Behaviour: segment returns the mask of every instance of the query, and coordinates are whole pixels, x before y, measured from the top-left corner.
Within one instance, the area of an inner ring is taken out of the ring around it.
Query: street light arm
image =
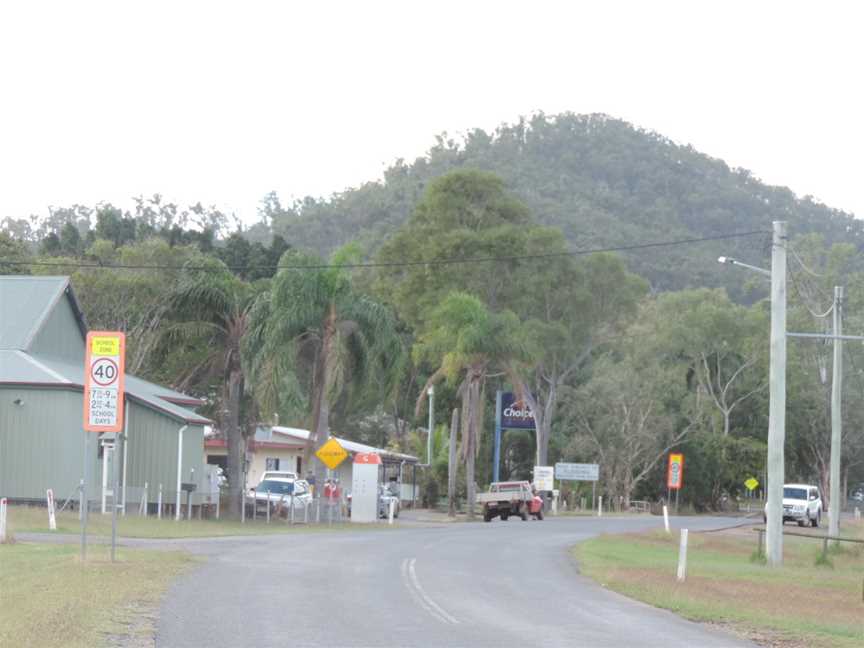
[[[722,256],[718,258],[718,263],[743,267],[764,275],[770,277],[771,273],[769,270],[741,262],[733,258]]]

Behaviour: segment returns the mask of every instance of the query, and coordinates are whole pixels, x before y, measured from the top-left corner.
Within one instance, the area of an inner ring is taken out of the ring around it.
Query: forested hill
[[[372,251],[407,218],[429,180],[447,171],[463,167],[484,169],[502,176],[510,190],[527,203],[538,222],[562,228],[573,249],[608,247],[663,240],[711,236],[736,231],[770,229],[772,220],[788,220],[792,237],[818,231],[828,242],[845,241],[864,246],[863,224],[847,213],[827,207],[808,198],[798,198],[788,188],[767,186],[745,170],[730,169],[724,162],[606,115],[541,115],[499,128],[492,134],[477,129],[458,142],[442,136],[428,154],[409,165],[400,160],[386,171],[384,181],[366,184],[323,201],[307,199],[292,209],[272,211],[274,230],[295,245],[326,253],[345,242],[358,239]],[[764,263],[769,250],[764,237],[742,239],[627,253],[630,268],[647,278],[655,290],[726,284],[736,294],[743,280],[718,271],[716,257],[722,253]]]

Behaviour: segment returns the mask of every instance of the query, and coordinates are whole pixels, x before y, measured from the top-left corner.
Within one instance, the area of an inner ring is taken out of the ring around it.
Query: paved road
[[[612,593],[581,576],[567,549],[574,543],[603,532],[635,530],[659,524],[656,518],[560,518],[541,522],[513,521],[367,531],[343,531],[184,543],[189,548],[208,555],[207,561],[174,583],[161,607],[155,644],[161,648],[308,646],[448,646],[582,646],[745,646],[742,641]],[[729,519],[689,518],[688,528],[706,528],[729,525]]]

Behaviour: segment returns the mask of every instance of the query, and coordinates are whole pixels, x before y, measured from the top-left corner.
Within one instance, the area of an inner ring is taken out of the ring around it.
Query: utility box
[[[351,522],[358,523],[372,523],[377,522],[379,485],[379,470],[382,463],[380,456],[375,453],[359,453],[355,455],[353,466],[351,502]]]

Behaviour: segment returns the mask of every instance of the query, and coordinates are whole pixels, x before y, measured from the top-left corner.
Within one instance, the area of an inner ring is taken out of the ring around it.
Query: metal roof
[[[83,338],[86,334],[86,324],[67,277],[0,276],[0,384],[9,384],[83,389],[84,371],[83,361],[79,363],[29,352],[30,343],[64,295],[69,299]],[[126,392],[132,398],[161,412],[187,423],[209,425],[212,421],[183,406],[203,404],[202,401],[168,388],[151,383],[127,373],[125,379]]]
[[[67,292],[82,331],[86,332],[86,324],[69,285],[68,277],[60,277],[24,276],[0,276],[0,349],[12,349],[27,350],[30,344],[63,294]]]
[[[357,453],[376,453],[386,458],[399,460],[409,462],[417,462],[418,458],[414,456],[395,452],[344,439],[334,437],[344,449],[352,454]],[[310,431],[296,428],[278,426],[274,426],[269,428],[256,428],[255,441],[274,441],[272,433],[305,441],[309,439]]]

